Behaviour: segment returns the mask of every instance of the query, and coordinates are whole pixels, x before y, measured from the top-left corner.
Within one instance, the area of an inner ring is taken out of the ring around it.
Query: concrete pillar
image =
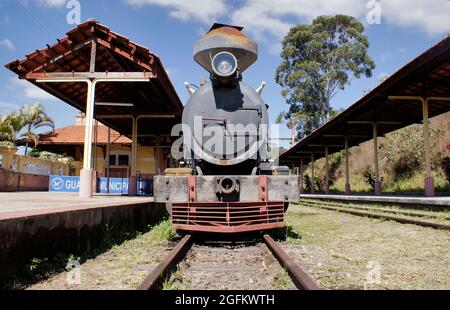
[[[345,137],[345,177],[346,181],[345,186],[345,194],[347,195],[351,194],[350,177],[349,158],[349,150],[348,137]]]
[[[311,194],[314,194],[314,177],[315,179],[314,170],[314,153],[311,153]]]
[[[110,191],[110,154],[111,134],[111,130],[109,126],[107,132],[108,137],[107,138],[106,157],[106,162],[107,164],[106,169],[107,187],[107,192],[109,195]]]
[[[132,137],[131,158],[131,171],[129,179],[129,184],[128,195],[131,196],[136,196],[137,194],[137,147],[138,131],[138,127],[137,125],[138,121],[135,117],[132,120]]]
[[[329,194],[329,149],[327,145],[325,148],[325,194]]]
[[[377,123],[373,122],[373,135],[374,153],[374,157],[375,177],[375,189],[374,194],[377,196],[381,195],[381,186],[382,186],[380,178],[379,166],[378,147],[378,138],[377,127]]]
[[[426,176],[425,179],[425,196],[430,197],[436,196],[435,195],[434,180],[432,175],[431,166],[431,162],[430,139],[429,119],[428,106],[428,98],[422,101],[423,107],[423,129],[424,139],[425,161]]]
[[[300,172],[299,170],[300,178],[300,194],[303,194],[304,190],[303,177],[303,158],[301,158],[300,161]]]
[[[95,93],[95,87],[96,83],[91,81],[87,81],[87,102],[86,109],[85,132],[84,146],[83,163],[83,168],[80,172],[80,183],[79,198],[92,198],[94,191],[94,171],[92,168],[92,156],[93,120],[94,111]]]

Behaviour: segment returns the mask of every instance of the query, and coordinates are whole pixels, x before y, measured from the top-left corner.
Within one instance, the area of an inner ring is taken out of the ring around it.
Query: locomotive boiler
[[[170,214],[173,227],[178,230],[229,233],[272,229],[284,226],[284,217],[288,204],[299,200],[299,176],[289,175],[289,168],[276,166],[269,160],[268,149],[268,134],[269,130],[268,107],[262,99],[261,94],[264,84],[256,90],[243,82],[243,72],[259,58],[257,44],[242,32],[244,28],[216,23],[194,46],[194,60],[210,73],[210,82],[204,82],[197,90],[186,84],[191,96],[184,108],[182,119],[184,168],[166,169],[165,175],[155,176],[155,202],[165,203]]]

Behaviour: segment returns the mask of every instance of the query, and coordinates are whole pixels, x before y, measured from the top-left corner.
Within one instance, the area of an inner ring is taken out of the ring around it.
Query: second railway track
[[[251,281],[248,285],[261,288],[268,289],[268,284],[262,282],[267,281],[267,270],[274,272],[279,266],[272,265],[279,263],[286,271],[295,287],[302,290],[320,290],[318,286],[312,279],[283,249],[280,244],[273,239],[269,235],[265,235],[252,241],[229,242],[196,240],[196,236],[188,234],[173,249],[169,254],[149,275],[140,286],[138,290],[153,290],[162,288],[163,284],[178,267],[183,262],[192,279],[201,279],[201,285],[195,288],[206,289],[213,287],[224,288],[216,285],[226,281],[234,289],[238,289],[243,281]]]
[[[323,202],[304,200],[300,204],[307,206],[345,213],[357,216],[372,218],[392,220],[393,221],[404,224],[410,224],[438,229],[450,230],[450,223],[448,223],[449,217],[440,217],[430,214],[399,210],[394,210],[378,208],[371,208],[345,204]],[[422,220],[427,217],[429,220],[442,221],[446,222],[435,222]]]

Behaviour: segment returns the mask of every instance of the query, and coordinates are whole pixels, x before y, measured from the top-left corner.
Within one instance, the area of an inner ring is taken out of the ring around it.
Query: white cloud
[[[325,15],[344,14],[354,16],[367,25],[366,17],[373,7],[367,7],[370,0],[246,0],[230,2],[223,0],[122,0],[129,4],[138,7],[146,5],[158,6],[167,9],[172,17],[185,21],[194,20],[208,25],[218,19],[224,20],[234,24],[243,26],[259,41],[268,44],[269,52],[277,54],[281,49],[280,41],[287,33],[292,26],[299,23],[310,23],[316,16]],[[418,30],[433,35],[450,33],[450,1],[443,0],[430,2],[429,0],[399,0],[393,1],[379,0],[381,7],[381,22],[409,29]],[[378,25],[368,25],[373,28]]]
[[[340,13],[354,16],[358,16],[364,13],[366,1],[362,1],[356,0],[356,2],[351,0],[317,0],[313,1],[307,0],[281,0],[277,1],[267,0],[248,0],[245,5],[234,12],[231,19],[233,23],[245,25],[248,30],[256,35],[261,37],[265,34],[270,34],[278,38],[283,37],[294,24],[303,21],[309,22],[316,17],[320,15],[328,15]]]
[[[366,24],[366,17],[369,12],[367,6],[368,0],[280,0],[276,1],[268,0],[247,0],[246,4],[234,12],[231,19],[233,23],[245,25],[247,29],[256,35],[270,34],[278,38],[283,37],[294,23],[303,22],[309,22],[317,16],[324,15],[344,14],[356,17]],[[387,23],[407,28],[419,29],[430,34],[444,34],[450,31],[450,3],[447,1],[435,1],[431,3],[429,0],[406,0],[386,1],[380,1],[381,7],[381,23]]]
[[[15,89],[20,89],[19,91],[23,92],[23,94],[26,98],[38,100],[55,100],[56,98],[50,94],[44,91],[36,86],[25,80],[21,80],[16,78],[11,78],[10,81]]]
[[[60,7],[64,6],[67,1],[68,0],[38,0],[38,3],[51,7]]]
[[[447,34],[450,30],[450,2],[448,1],[411,0],[397,0],[395,1],[382,1],[382,18],[386,18],[389,23],[403,27],[422,30],[430,34]]]
[[[14,44],[8,39],[6,38],[7,39],[0,40],[0,45],[5,47],[10,50],[14,50],[15,48]]]
[[[139,7],[146,5],[153,5],[169,9],[170,16],[185,21],[193,19],[206,23],[211,23],[219,18],[224,16],[228,13],[230,9],[225,0],[150,0],[123,0],[128,4]]]
[[[387,73],[387,72],[384,72],[380,73],[377,77],[377,81],[381,83],[382,82],[386,80],[388,77],[389,79],[390,74]]]

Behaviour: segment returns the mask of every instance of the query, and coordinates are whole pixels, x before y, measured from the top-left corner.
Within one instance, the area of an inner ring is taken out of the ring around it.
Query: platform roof
[[[87,88],[85,83],[78,82],[62,83],[37,83],[36,79],[44,77],[49,73],[60,73],[67,76],[74,72],[81,72],[92,73],[92,68],[97,72],[141,72],[150,78],[150,82],[125,82],[103,83],[98,84],[96,94],[96,102],[111,103],[132,103],[134,106],[119,106],[104,105],[95,107],[95,118],[124,135],[131,136],[132,126],[130,119],[110,118],[100,118],[100,116],[141,115],[151,115],[155,117],[150,120],[142,120],[139,125],[139,133],[144,136],[169,134],[173,125],[180,122],[183,106],[158,56],[142,46],[100,24],[94,20],[90,20],[67,32],[64,38],[60,39],[54,44],[26,55],[25,59],[13,61],[5,66],[17,74],[21,79],[25,79],[51,94],[81,111],[85,112],[86,106]],[[91,61],[91,51],[94,43],[96,47],[95,61]]]
[[[382,136],[388,133],[415,123],[421,123],[423,118],[421,102],[416,100],[389,100],[390,96],[450,97],[450,35],[445,38],[400,69],[362,98],[327,123],[304,138],[291,148],[280,156],[280,163],[285,165],[298,164],[302,158],[305,165],[311,161],[311,153],[315,154],[315,159],[319,159],[325,156],[325,145],[329,145],[329,153],[331,154],[345,149],[345,135],[349,140],[349,147],[356,146],[362,143],[373,139],[373,127],[369,122],[378,122],[378,136]],[[429,116],[432,117],[450,111],[450,101],[430,101],[429,106]]]

